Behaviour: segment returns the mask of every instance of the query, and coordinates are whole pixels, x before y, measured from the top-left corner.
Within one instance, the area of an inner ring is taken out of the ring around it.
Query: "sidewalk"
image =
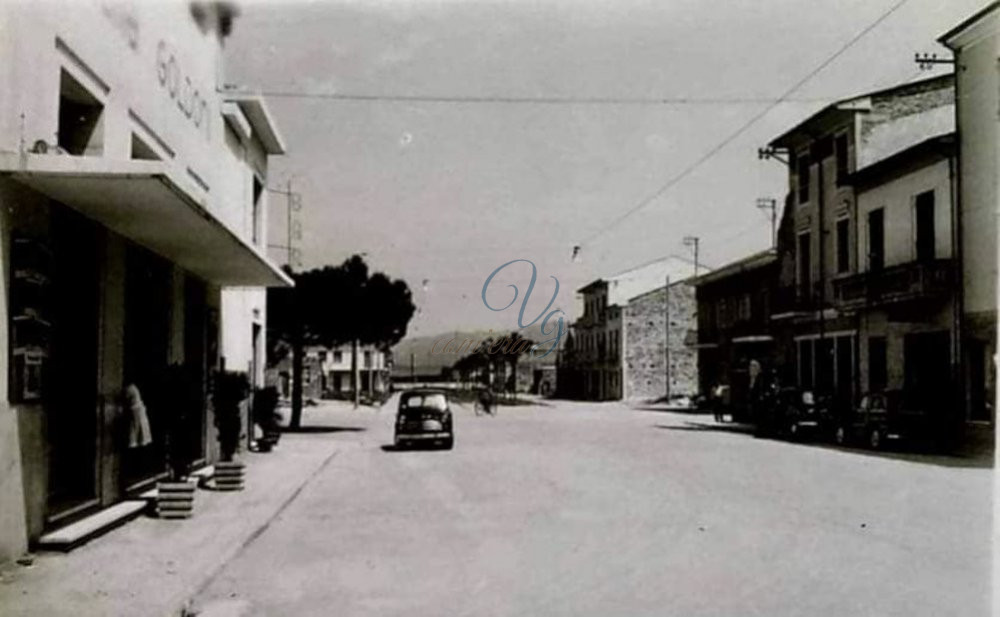
[[[180,615],[185,602],[199,591],[224,565],[265,530],[299,491],[349,444],[322,434],[295,433],[285,434],[272,453],[242,453],[247,464],[246,489],[240,492],[222,492],[198,489],[194,517],[187,520],[163,520],[145,515],[68,553],[37,553],[33,566],[11,566],[0,573],[0,611],[6,617],[29,616],[151,616]]]

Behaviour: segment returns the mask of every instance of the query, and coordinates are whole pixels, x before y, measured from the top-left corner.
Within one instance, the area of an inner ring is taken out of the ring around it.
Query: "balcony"
[[[840,308],[848,311],[863,308],[945,297],[953,292],[954,284],[953,272],[954,262],[950,258],[923,262],[910,262],[875,271],[865,272],[839,279],[833,281],[835,301]]]

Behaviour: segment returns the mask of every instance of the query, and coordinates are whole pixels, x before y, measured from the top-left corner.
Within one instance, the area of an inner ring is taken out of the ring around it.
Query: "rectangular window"
[[[798,240],[798,271],[799,295],[801,298],[808,299],[812,297],[812,286],[811,275],[812,271],[811,262],[811,233],[804,233],[799,235]]]
[[[935,199],[933,191],[928,191],[915,196],[916,257],[918,261],[929,261],[935,259],[935,228],[934,221]]]
[[[810,158],[806,155],[800,155],[797,159],[798,202],[801,204],[808,202],[810,195]]]
[[[261,228],[262,204],[263,188],[263,184],[255,175],[253,179],[252,206],[251,233],[253,245],[260,244],[262,239]]]
[[[372,364],[372,353],[369,351],[365,351],[364,354],[364,364],[365,368],[371,368]]]
[[[884,390],[887,384],[887,342],[885,337],[881,336],[874,336],[868,338],[868,387],[870,392],[874,392]]]
[[[836,158],[836,182],[838,186],[846,184],[849,171],[848,146],[848,135],[845,133],[836,137],[834,146]]]
[[[62,150],[72,155],[100,156],[103,152],[103,105],[84,86],[65,70],[60,71],[60,80],[57,143]]]
[[[850,268],[850,254],[849,219],[842,219],[837,221],[836,225],[837,259],[837,273],[843,273],[848,272]]]
[[[868,250],[869,270],[873,271],[877,271],[882,269],[884,265],[884,210],[880,208],[869,212],[868,217]]]
[[[338,364],[342,363],[343,359],[343,355],[341,351],[338,350],[333,352],[333,362]]]

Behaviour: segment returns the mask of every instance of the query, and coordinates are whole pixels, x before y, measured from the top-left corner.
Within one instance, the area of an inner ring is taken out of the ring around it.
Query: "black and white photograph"
[[[1000,1],[977,0],[0,0],[0,616],[9,617],[983,617],[1000,614],[1000,543],[996,467],[1000,197]]]

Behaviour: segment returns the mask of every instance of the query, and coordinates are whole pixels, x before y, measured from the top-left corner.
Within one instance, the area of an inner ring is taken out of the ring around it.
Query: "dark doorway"
[[[171,272],[169,263],[141,247],[129,245],[126,256],[124,359],[124,385],[134,384],[138,389],[146,409],[153,443],[145,445],[130,444],[126,439],[122,467],[122,478],[125,490],[135,490],[147,481],[157,478],[165,471],[164,451],[166,410],[161,407],[155,393],[166,372],[167,365],[171,299],[170,276]],[[130,415],[127,409],[124,414],[127,421]]]
[[[49,448],[48,514],[52,518],[78,509],[82,505],[97,499],[97,358],[98,291],[97,229],[93,223],[67,208],[53,205],[51,223],[53,258],[51,293],[51,317],[52,321],[49,374],[45,380],[52,386],[46,394],[45,407]]]
[[[198,411],[190,416],[188,420],[189,424],[185,434],[190,440],[189,451],[195,454],[195,458],[203,459],[206,454],[205,445],[206,423],[205,402],[207,394],[208,375],[207,368],[208,364],[206,339],[207,333],[207,285],[202,281],[187,274],[185,278],[184,293],[184,358],[186,367],[197,383],[197,389],[202,405]]]
[[[968,385],[969,419],[975,421],[991,421],[990,412],[988,405],[986,377],[987,365],[987,346],[984,341],[972,339],[967,341],[966,346],[968,357],[968,370],[967,381]]]
[[[925,333],[915,333],[906,335],[904,339],[904,385],[903,402],[906,407],[938,414],[945,411],[949,403],[950,381],[950,333],[946,331]]]
[[[853,337],[849,336],[839,336],[835,338],[836,372],[836,385],[835,394],[838,404],[849,406],[853,404],[855,379]]]

